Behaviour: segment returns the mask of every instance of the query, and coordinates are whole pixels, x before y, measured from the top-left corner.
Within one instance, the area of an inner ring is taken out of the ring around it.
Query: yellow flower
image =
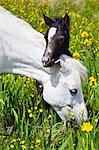
[[[78,61],[80,59],[80,55],[76,50],[73,54],[73,58],[77,59]]]
[[[41,109],[39,109],[39,112],[42,113],[44,111]]]
[[[37,139],[36,142],[38,144],[42,141],[39,139]]]
[[[80,29],[80,35],[82,33],[83,29]]]
[[[79,14],[75,15],[79,18],[81,17]]]
[[[29,96],[31,97],[35,97],[34,96],[31,92]]]
[[[42,88],[42,85],[39,85],[39,88]]]
[[[95,120],[96,124],[98,122],[98,118],[96,118]]]
[[[73,112],[72,111],[71,116],[75,116],[75,113]]]
[[[21,145],[22,150],[26,149],[26,146],[25,145]]]
[[[31,113],[32,112],[29,108],[28,111],[28,113]]]
[[[85,38],[84,45],[88,45],[87,44],[89,41],[90,40],[86,39]]]
[[[13,143],[12,145],[11,143],[10,148],[13,149],[14,147]]]
[[[47,133],[50,133],[50,129],[47,129]]]
[[[44,20],[43,17],[40,23],[40,28],[43,24],[44,26]]]
[[[89,36],[93,36],[92,33],[88,33],[91,35]]]
[[[25,142],[23,139],[20,143],[20,144],[24,144]]]
[[[81,32],[80,30],[80,34],[82,38],[87,37],[88,37],[88,33],[85,31]]]
[[[69,105],[67,109],[69,110],[67,111],[71,111],[71,107]]]
[[[81,131],[84,131],[88,132],[92,131],[93,127],[93,126],[90,122],[86,122],[85,124],[85,121],[81,127]]]
[[[90,78],[89,76],[89,79],[90,81],[95,79],[94,78],[92,75]]]
[[[74,120],[75,118],[75,113],[73,111],[71,114],[72,119]]]
[[[43,8],[44,6],[44,0],[41,0],[41,4]]]
[[[53,116],[49,114],[48,117],[48,119],[51,119],[52,117]]]
[[[26,76],[23,76],[23,80],[26,81]]]
[[[92,76],[90,77],[89,78],[89,85],[92,86],[96,86],[96,79]]]
[[[31,112],[29,115],[30,118],[34,116],[33,115]]]
[[[88,39],[85,39],[84,41],[84,45],[90,46],[92,43],[92,41]]]
[[[39,31],[42,32],[43,30],[41,27]]]
[[[34,109],[37,110],[37,106],[35,106]]]
[[[25,87],[28,85],[24,84],[24,88]]]
[[[16,142],[16,139],[13,139],[12,142]]]

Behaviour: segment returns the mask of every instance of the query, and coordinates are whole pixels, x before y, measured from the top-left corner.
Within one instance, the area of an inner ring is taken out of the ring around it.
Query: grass
[[[80,0],[76,1],[70,0],[59,0],[52,5],[45,2],[45,5],[35,0],[0,0],[0,5],[4,7],[13,13],[25,20],[29,23],[37,30],[43,33],[46,31],[46,27],[45,27],[42,14],[44,13],[49,16],[53,17],[58,15],[62,16],[66,13],[68,13],[71,19],[70,40],[70,45],[69,49],[75,58],[80,59],[88,69],[88,78],[83,84],[83,88],[84,98],[87,105],[89,117],[88,121],[92,124],[93,128],[91,132],[81,131],[81,127],[79,127],[75,124],[72,125],[68,122],[65,128],[62,122],[60,119],[51,107],[43,101],[39,94],[37,92],[35,85],[35,80],[28,78],[24,76],[7,74],[8,75],[0,75],[0,150],[4,149],[5,150],[18,150],[30,149],[37,150],[66,150],[99,150],[99,124],[98,126],[99,118],[99,79],[99,55],[98,51],[99,47],[98,42],[98,29],[99,22],[98,18],[99,12],[99,2],[94,0]]]

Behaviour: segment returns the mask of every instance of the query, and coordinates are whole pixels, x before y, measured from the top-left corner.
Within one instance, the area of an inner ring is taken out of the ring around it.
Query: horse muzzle
[[[60,117],[64,119],[62,120],[70,121],[71,122],[75,122],[79,125],[83,124],[81,123],[87,120],[88,119],[88,115],[86,107],[84,103],[80,103],[82,104],[78,104],[73,107],[73,108],[69,106],[68,105],[62,108],[59,114],[60,114]]]
[[[42,63],[43,67],[51,67],[54,63],[54,59],[52,59],[48,56],[43,56],[42,59]]]

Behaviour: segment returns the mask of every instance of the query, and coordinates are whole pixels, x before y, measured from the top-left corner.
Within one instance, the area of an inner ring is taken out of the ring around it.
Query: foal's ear
[[[43,15],[45,23],[45,24],[51,26],[54,22],[55,24],[55,21],[46,16],[45,15],[44,13]]]
[[[68,15],[69,14],[65,14],[64,19],[63,17],[64,23],[69,30],[70,24],[70,19]]]

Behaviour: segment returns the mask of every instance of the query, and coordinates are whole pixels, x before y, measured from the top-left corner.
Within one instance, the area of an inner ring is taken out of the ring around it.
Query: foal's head
[[[44,15],[45,24],[46,24],[50,27],[45,34],[46,46],[46,48],[44,54],[42,58],[42,63],[44,67],[48,67],[52,65],[53,65],[53,64],[58,58],[61,54],[65,54],[69,53],[68,49],[69,45],[69,37],[70,39],[69,32],[69,28],[70,20],[68,15],[66,14],[64,18],[60,18],[60,17],[55,18],[55,20],[53,20]],[[71,55],[70,53],[69,55]]]

